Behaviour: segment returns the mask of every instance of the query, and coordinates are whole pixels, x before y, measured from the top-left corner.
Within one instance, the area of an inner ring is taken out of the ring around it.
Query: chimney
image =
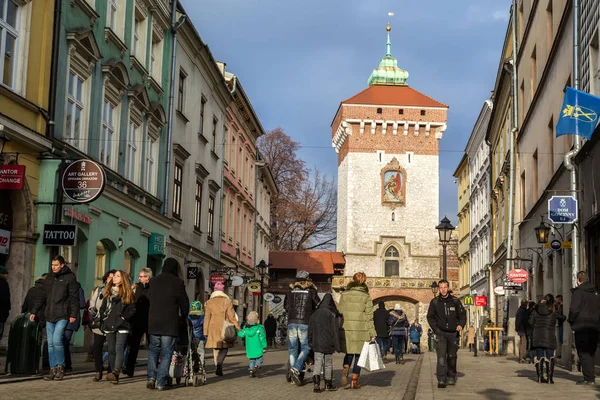
[[[217,66],[223,76],[225,76],[225,71],[226,63],[218,61],[216,61]]]

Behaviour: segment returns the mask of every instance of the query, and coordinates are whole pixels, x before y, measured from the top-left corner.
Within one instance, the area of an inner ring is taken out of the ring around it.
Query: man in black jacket
[[[46,277],[40,297],[36,298],[36,302],[29,319],[34,322],[40,310],[45,309],[46,328],[50,366],[50,374],[44,377],[45,380],[62,380],[64,376],[65,358],[63,340],[64,333],[68,324],[75,322],[79,313],[79,287],[74,274],[65,264],[64,258],[60,255],[54,257],[51,262],[52,272]]]
[[[436,334],[438,340],[437,349],[437,370],[438,388],[444,388],[448,385],[456,385],[456,375],[457,353],[458,347],[456,342],[457,332],[461,332],[466,322],[466,313],[464,308],[459,300],[448,293],[449,285],[448,281],[443,279],[438,282],[439,295],[431,301],[428,309],[427,318],[429,324],[431,328]]]
[[[577,272],[577,282],[578,286],[573,292],[568,320],[572,329],[575,333],[575,343],[579,358],[581,362],[581,367],[583,375],[583,380],[577,382],[577,384],[591,385],[595,384],[594,357],[599,338],[600,322],[600,295],[589,281],[588,273],[584,271]]]
[[[316,288],[308,279],[310,274],[305,271],[298,271],[296,276],[297,282],[289,286],[290,290],[286,296],[284,302],[284,307],[287,313],[288,319],[288,347],[290,362],[290,368],[292,379],[296,385],[301,385],[300,376],[300,372],[303,368],[304,363],[309,354],[310,350],[308,342],[308,325],[310,318],[320,301]],[[300,352],[297,351],[300,346]]]
[[[152,277],[152,270],[149,268],[142,268],[139,273],[138,278],[139,282],[135,285],[134,292],[136,303],[136,312],[131,323],[133,324],[130,336],[128,338],[129,352],[124,372],[130,377],[134,376],[136,362],[139,351],[141,340],[144,334],[147,334],[148,328],[148,322],[150,302],[148,297],[149,289],[149,283]]]
[[[526,362],[527,352],[527,331],[528,319],[529,315],[527,310],[528,302],[527,300],[522,300],[519,308],[517,311],[515,319],[515,328],[520,338],[519,349],[519,362],[524,363]]]
[[[373,314],[374,324],[377,336],[376,340],[379,345],[382,356],[385,361],[390,349],[390,328],[388,324],[388,319],[391,312],[385,308],[385,302],[383,301],[378,302],[379,307]]]
[[[178,262],[172,258],[167,258],[163,265],[162,273],[152,279],[148,294],[149,302],[148,333],[150,337],[149,343],[148,360],[147,388],[163,390],[167,389],[167,380],[171,358],[179,333],[180,321],[187,318],[189,311],[189,302],[184,283],[178,276]],[[162,363],[158,363],[159,358],[162,354]]]

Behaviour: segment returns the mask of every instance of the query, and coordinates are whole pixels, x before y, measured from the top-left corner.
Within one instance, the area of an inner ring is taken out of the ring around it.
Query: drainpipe
[[[573,88],[579,90],[580,79],[579,70],[579,0],[573,0],[573,84]],[[566,168],[570,173],[570,186],[571,194],[576,200],[578,197],[577,168],[572,161],[581,148],[581,137],[575,134],[574,141],[574,148],[565,155],[564,160],[564,164]],[[576,287],[577,281],[577,273],[579,269],[580,262],[579,258],[580,252],[580,220],[578,219],[574,224],[572,240],[572,287]]]
[[[508,221],[507,249],[506,272],[511,271],[513,263],[509,260],[513,258],[512,254],[513,248],[514,212],[515,175],[515,136],[518,130],[517,126],[518,120],[518,86],[517,63],[517,13],[516,0],[513,0],[512,11],[512,45],[513,49],[512,66],[512,88],[513,110],[512,127],[509,140],[510,161],[509,170],[509,191],[508,196],[509,202],[508,206],[509,210]]]
[[[170,169],[172,154],[173,121],[174,117],[174,93],[176,70],[177,31],[182,26],[186,19],[184,14],[178,22],[177,17],[177,12],[178,0],[172,0],[171,21],[172,46],[171,67],[171,72],[169,94],[167,137],[167,151],[165,165],[165,185],[163,197],[163,214],[167,217],[169,207]]]
[[[47,129],[46,133],[49,140],[53,140],[55,136],[55,125],[57,81],[57,74],[58,66],[60,33],[61,27],[62,4],[62,0],[55,0],[54,9],[55,9],[54,16],[54,21],[52,43],[53,43],[51,59],[49,90]]]

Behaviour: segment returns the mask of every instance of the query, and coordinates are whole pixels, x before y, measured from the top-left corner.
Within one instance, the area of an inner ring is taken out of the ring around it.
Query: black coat
[[[596,331],[600,330],[600,295],[591,283],[587,282],[577,287],[573,292],[572,297],[568,321],[571,325],[572,331]]]
[[[148,295],[149,295],[149,284],[138,283],[135,287],[135,291],[134,293],[136,301],[135,305],[136,307],[136,311],[134,316],[132,320],[133,325],[132,329],[135,331],[146,333],[148,332],[148,322],[150,303]]]
[[[273,315],[271,315],[267,317],[268,318],[264,321],[264,325],[266,336],[269,337],[274,337],[276,336],[277,328],[277,322]]]
[[[466,321],[466,312],[460,300],[449,294],[445,299],[439,294],[437,297],[431,300],[427,314],[427,319],[430,326],[435,333],[439,331],[450,332],[456,332],[456,328],[460,325],[464,328]]]
[[[290,285],[290,290],[286,296],[284,302],[284,307],[287,313],[288,319],[288,324],[299,324],[308,325],[311,315],[319,303],[319,298],[316,289],[313,284],[307,281],[301,281]]]
[[[10,290],[7,280],[0,278],[0,322],[4,323],[8,318],[11,309],[11,305]]]
[[[388,320],[390,311],[385,308],[385,304],[383,302],[379,302],[379,307],[373,314],[374,326],[376,331],[377,337],[384,338],[389,338],[389,329]]]
[[[560,319],[565,320],[564,316],[555,311],[549,310],[545,303],[539,303],[531,314],[529,322],[533,328],[533,347],[549,349],[555,350],[557,347],[557,343],[555,329],[557,323]]]
[[[56,323],[57,321],[72,318],[76,318],[79,314],[79,286],[74,275],[68,267],[64,266],[58,273],[49,273],[44,281],[42,295],[36,299],[32,314],[36,315],[45,307],[45,314],[46,322]]]
[[[315,352],[326,354],[330,354],[341,351],[339,331],[340,329],[340,315],[337,310],[331,294],[327,293],[324,297],[316,311],[311,316],[308,326],[308,339],[309,347]]]
[[[517,311],[515,319],[515,329],[519,335],[523,336],[527,334],[529,314],[527,308],[520,306]]]
[[[148,298],[150,302],[148,322],[148,334],[153,335],[179,337],[180,318],[185,322],[189,312],[189,300],[185,289],[185,285],[183,281],[177,277],[177,266],[165,263],[162,273],[152,279],[149,285]]]
[[[129,331],[131,328],[131,321],[136,312],[136,307],[135,303],[131,304],[127,304],[122,301],[121,297],[112,296],[103,298],[102,306],[100,310],[101,326],[102,331],[106,333],[112,332],[116,332],[120,330],[124,330]],[[111,303],[109,309],[109,302]]]
[[[36,299],[43,296],[43,287],[44,279],[38,279],[35,283],[34,287],[30,288],[27,293],[21,309],[21,313],[32,313],[36,303]],[[45,312],[42,308],[36,316],[36,321],[42,325],[40,326],[45,326]]]

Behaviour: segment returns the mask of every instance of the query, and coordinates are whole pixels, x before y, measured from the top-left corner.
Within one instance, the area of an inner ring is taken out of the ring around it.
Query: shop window
[[[216,195],[212,194],[209,196],[208,215],[208,235],[207,239],[212,242],[213,241],[214,227],[214,218],[215,200],[215,196]]]
[[[125,250],[124,257],[123,270],[129,275],[130,279],[134,279],[132,277],[132,272],[135,271],[136,263],[136,253],[131,249]]]
[[[105,273],[110,267],[110,250],[102,241],[98,241],[96,245],[95,271],[95,282],[94,287],[102,286],[102,279]]]

